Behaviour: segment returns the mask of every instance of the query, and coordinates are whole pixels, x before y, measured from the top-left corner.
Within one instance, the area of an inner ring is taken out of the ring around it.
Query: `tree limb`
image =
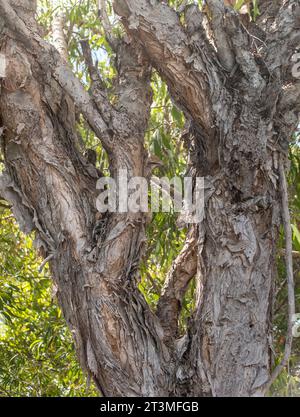
[[[293,265],[293,251],[291,221],[289,210],[288,188],[285,173],[283,157],[281,159],[279,168],[280,180],[280,190],[282,202],[282,219],[285,235],[285,256],[288,292],[288,327],[283,358],[277,367],[273,371],[269,380],[264,387],[266,392],[269,390],[274,381],[275,381],[287,364],[291,355],[293,338],[293,329],[295,313],[295,293],[294,288]]]
[[[172,341],[178,334],[178,320],[183,298],[188,285],[192,278],[196,275],[197,269],[197,240],[195,236],[195,230],[191,230],[188,235],[184,246],[181,252],[175,260],[167,277],[157,308],[157,314],[165,331],[165,339],[168,341]]]
[[[64,33],[65,15],[63,11],[59,8],[56,12],[53,18],[52,27],[53,44],[56,48],[60,54],[63,59],[67,62],[68,62],[68,46],[65,37]]]
[[[273,19],[273,24],[268,27],[266,46],[264,49],[264,60],[274,78],[275,75],[278,80],[290,79],[290,69],[292,65],[291,60],[291,56],[295,53],[296,49],[300,44],[300,5],[298,0],[285,0],[281,5],[276,16]]]
[[[158,70],[167,83],[173,98],[180,103],[181,108],[187,113],[202,127],[207,130],[211,129],[213,116],[211,98],[214,94],[218,95],[221,83],[216,74],[220,72],[220,66],[214,63],[210,55],[203,55],[201,50],[194,54],[190,45],[190,41],[182,25],[176,12],[167,5],[158,1],[152,2],[148,0],[114,0],[114,10],[120,15],[126,28],[144,47],[151,62]]]
[[[218,56],[222,65],[228,72],[232,71],[235,65],[235,59],[234,55],[232,51],[232,47],[229,40],[228,35],[224,29],[224,25],[223,23],[225,16],[225,5],[223,0],[207,0],[207,4],[210,10],[212,17],[211,25],[213,30],[216,45],[218,52]]]

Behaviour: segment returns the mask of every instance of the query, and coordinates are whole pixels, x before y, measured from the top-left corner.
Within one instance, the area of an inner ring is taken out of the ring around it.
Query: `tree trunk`
[[[271,322],[272,317],[274,270],[277,232],[280,219],[278,192],[270,180],[265,185],[266,189],[262,192],[263,180],[257,186],[258,193],[252,193],[252,197],[241,199],[229,176],[227,180],[221,177],[213,182],[214,192],[209,201],[206,210],[206,219],[200,230],[200,276],[198,291],[198,300],[196,316],[193,325],[194,329],[201,328],[201,332],[193,339],[191,347],[191,358],[202,358],[196,365],[196,375],[205,375],[205,383],[200,391],[195,383],[193,393],[199,395],[203,390],[216,396],[245,396],[262,395],[264,385],[268,380],[271,369],[271,347],[272,333]],[[245,169],[246,174],[249,180],[253,172]]]
[[[2,143],[6,169],[0,181],[1,194],[12,203],[14,214],[25,232],[35,231],[37,247],[50,264],[59,302],[72,333],[81,365],[94,379],[101,393],[107,396],[264,396],[272,365],[272,312],[276,246],[280,220],[279,166],[287,155],[288,142],[299,120],[299,82],[292,80],[286,59],[291,56],[299,36],[299,3],[294,1],[261,2],[261,16],[246,29],[238,14],[218,0],[207,1],[211,18],[192,5],[186,8],[183,25],[175,11],[161,2],[142,0],[114,1],[115,12],[121,16],[128,38],[114,40],[108,35],[118,59],[118,104],[112,105],[95,69],[87,47],[84,51],[93,83],[90,94],[85,91],[57,50],[42,39],[34,19],[35,1],[0,0],[0,52],[6,58],[6,73],[1,83],[0,114],[3,128]],[[192,175],[205,177],[205,219],[190,231],[184,250],[171,269],[156,313],[152,312],[138,289],[140,259],[144,253],[146,218],[142,213],[98,214],[96,208],[98,171],[81,154],[75,127],[75,106],[99,138],[109,156],[111,177],[116,178],[121,169],[127,169],[130,178],[146,176],[150,165],[143,143],[151,108],[151,66],[155,67],[168,85],[170,94],[185,114],[188,126],[184,135]],[[198,302],[186,335],[178,339],[178,321],[180,302],[189,281],[196,273]],[[272,20],[277,29],[264,28],[266,17]],[[254,48],[253,40],[258,31],[263,38]]]

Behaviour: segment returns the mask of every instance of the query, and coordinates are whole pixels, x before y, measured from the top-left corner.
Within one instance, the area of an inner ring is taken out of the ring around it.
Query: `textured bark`
[[[112,105],[91,60],[87,45],[82,45],[93,84],[90,94],[85,91],[57,50],[41,39],[34,17],[35,1],[0,0],[0,53],[6,56],[6,73],[1,82],[0,114],[3,131],[1,143],[5,159],[6,170],[0,181],[1,195],[11,202],[15,216],[25,232],[36,231],[36,246],[50,264],[60,304],[75,341],[81,365],[94,379],[103,395],[143,396],[249,396],[264,395],[272,365],[272,309],[276,243],[280,220],[279,163],[286,154],[290,138],[299,121],[300,101],[299,80],[292,79],[290,59],[299,43],[299,1],[260,2],[262,14],[256,24],[244,20],[220,0],[208,1],[209,16],[194,6],[185,7],[183,25],[175,11],[162,2],[146,0],[114,0],[114,6],[129,36],[125,40],[109,38],[118,58],[117,105]],[[192,174],[205,177],[205,219],[187,239],[186,245],[169,273],[157,312],[153,313],[138,290],[139,266],[145,242],[146,218],[141,214],[118,214],[100,215],[96,211],[96,183],[99,173],[81,153],[75,126],[75,104],[108,152],[111,176],[116,177],[120,169],[127,169],[130,177],[148,175],[149,169],[144,143],[151,103],[151,64],[167,83],[174,100],[184,112],[187,120],[187,129],[184,135]],[[186,334],[178,340],[178,319],[181,301],[188,283],[195,275],[197,280],[197,298],[196,309]],[[59,21],[56,26],[60,52],[65,53]]]
[[[68,102],[69,98],[65,91],[72,91],[76,104],[86,104],[85,93],[74,89],[73,78],[69,78],[70,71],[64,63],[58,64],[59,76],[56,63],[59,59],[53,50],[55,64],[46,71],[43,62],[35,61],[38,54],[41,60],[48,53],[40,43],[32,43],[30,53],[24,45],[3,36],[1,48],[7,59],[6,76],[2,84],[0,111],[5,131],[3,145],[7,169],[3,181],[4,195],[14,203],[15,214],[21,223],[25,219],[25,231],[37,230],[37,245],[45,257],[51,257],[51,268],[57,289],[57,296],[68,324],[73,334],[81,364],[94,378],[100,390],[106,395],[167,395],[168,382],[166,365],[169,355],[161,342],[162,329],[136,288],[139,261],[144,243],[144,218],[140,215],[111,215],[100,219],[95,210],[97,170],[82,159],[76,145],[75,119]],[[111,170],[114,175],[121,169],[127,168],[130,176],[143,176],[147,156],[142,145],[151,103],[149,69],[138,48],[123,43],[118,46],[121,63],[119,74],[121,89],[119,93],[119,109],[114,109],[113,133],[109,133],[111,141],[117,144],[115,152],[110,152],[114,145],[107,141],[107,146],[111,160]],[[96,106],[88,97],[87,111],[97,112]],[[7,11],[15,21],[16,17],[7,6]],[[136,91],[134,97],[129,95],[132,90]],[[28,18],[27,12],[20,18]]]
[[[194,278],[197,272],[197,245],[196,232],[193,228],[188,234],[185,244],[180,254],[175,260],[167,277],[165,283],[157,308],[157,314],[164,329],[164,335],[166,343],[172,342],[178,335],[178,322],[182,301],[187,288],[192,278]]]
[[[128,31],[141,41],[155,65],[170,87],[170,92],[191,121],[188,142],[191,160],[197,173],[206,177],[206,217],[199,229],[199,271],[197,308],[191,329],[180,345],[183,360],[177,373],[177,388],[180,394],[226,396],[252,396],[264,394],[264,387],[269,377],[271,365],[271,315],[276,242],[280,217],[280,197],[277,180],[280,154],[286,152],[289,139],[299,117],[299,106],[294,99],[291,107],[286,106],[280,116],[280,107],[290,93],[282,91],[282,87],[291,83],[286,89],[299,93],[299,83],[291,78],[288,63],[299,38],[299,3],[282,1],[273,19],[281,23],[262,33],[264,38],[259,44],[263,51],[262,56],[269,60],[269,67],[257,58],[251,46],[251,37],[232,10],[227,10],[224,18],[224,7],[222,1],[209,1],[211,16],[211,32],[206,32],[202,23],[206,19],[195,6],[190,6],[185,12],[186,30],[180,25],[177,15],[164,4],[152,5],[146,1],[115,1],[117,13],[121,3],[123,7],[121,13],[128,22]],[[215,39],[216,52],[209,49],[207,37]],[[165,19],[172,23],[173,30],[164,30]],[[173,82],[184,74],[185,83],[176,82],[176,92]],[[205,110],[199,111],[199,100],[205,104]],[[282,116],[286,120],[281,127],[277,124]],[[203,81],[196,86],[194,80],[199,77]],[[285,44],[284,54],[279,50]],[[177,49],[168,47],[175,44]]]

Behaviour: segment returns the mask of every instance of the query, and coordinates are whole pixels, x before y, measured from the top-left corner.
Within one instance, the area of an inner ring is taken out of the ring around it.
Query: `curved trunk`
[[[196,307],[191,326],[184,344],[180,343],[181,357],[177,381],[179,393],[200,396],[260,396],[265,394],[265,387],[272,369],[272,326],[273,290],[276,271],[276,245],[281,218],[281,199],[278,180],[281,154],[272,143],[272,132],[268,127],[268,122],[256,115],[252,108],[245,103],[238,108],[233,105],[226,119],[217,122],[223,128],[213,135],[216,145],[212,150],[206,146],[200,130],[192,123],[189,129],[189,151],[194,175],[205,176],[205,218],[198,228],[198,255],[197,298]],[[250,116],[245,120],[241,114]]]
[[[201,329],[197,337],[192,339],[190,358],[201,358],[195,363],[196,375],[204,377],[204,387],[194,385],[193,394],[198,395],[203,391],[218,396],[255,396],[264,394],[264,385],[268,380],[272,365],[271,356],[272,330],[271,325],[275,268],[276,241],[280,217],[278,197],[274,186],[270,183],[270,193],[274,195],[272,203],[267,201],[263,197],[242,202],[233,201],[235,196],[228,192],[228,183],[221,179],[216,181],[214,194],[210,199],[206,212],[206,218],[200,234],[200,275],[198,291],[198,305],[193,327]]]

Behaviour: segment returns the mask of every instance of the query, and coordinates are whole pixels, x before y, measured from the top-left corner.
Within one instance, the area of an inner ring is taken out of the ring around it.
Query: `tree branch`
[[[296,0],[287,0],[282,3],[278,12],[273,18],[272,24],[267,28],[268,32],[266,42],[266,46],[264,49],[264,59],[273,78],[275,75],[278,80],[290,79],[290,70],[292,65],[291,60],[291,56],[295,53],[296,49],[300,44],[300,3]],[[266,20],[266,16],[264,16],[264,20],[261,24]]]
[[[52,26],[53,44],[56,48],[60,54],[63,59],[67,62],[68,60],[68,46],[65,37],[64,33],[65,15],[63,11],[59,9],[55,14],[53,18]]]
[[[105,84],[101,77],[97,67],[94,64],[92,55],[88,40],[86,39],[80,41],[81,46],[84,59],[88,70],[90,75],[91,83],[91,87],[90,91],[99,111],[100,111],[105,122],[109,124],[111,116],[111,111],[112,107],[109,101]]]
[[[218,56],[221,63],[226,70],[230,72],[232,71],[235,65],[235,59],[229,39],[224,27],[223,23],[225,15],[225,5],[223,0],[207,0],[207,4],[210,10],[212,17],[211,25],[213,30],[216,45],[218,52]]]
[[[178,334],[178,321],[184,295],[190,281],[196,275],[197,269],[197,240],[195,236],[195,231],[193,228],[187,236],[185,244],[181,252],[175,260],[167,277],[157,308],[157,314],[165,331],[165,340],[169,342],[173,340]]]
[[[265,87],[266,83],[261,73],[261,70],[255,59],[254,52],[258,52],[253,48],[251,48],[251,38],[250,34],[242,23],[241,20],[241,16],[237,14],[234,10],[229,10],[224,17],[224,21],[225,31],[230,38],[232,47],[232,52],[235,56],[235,60],[242,70],[247,80],[247,89],[249,92],[249,98],[252,99],[257,100]]]
[[[288,292],[288,327],[283,358],[278,366],[274,369],[270,378],[264,387],[266,392],[268,391],[273,383],[277,378],[288,363],[292,351],[293,333],[293,329],[295,313],[295,295],[294,288],[293,265],[293,244],[290,213],[289,212],[289,207],[288,188],[285,173],[283,157],[281,159],[279,169],[280,179],[280,190],[282,201],[282,219],[285,235],[285,256]]]
[[[181,24],[177,13],[167,5],[158,1],[140,0],[114,0],[114,11],[123,18],[123,22],[128,32],[142,43],[151,62],[158,70],[167,83],[172,96],[184,111],[194,119],[200,126],[209,131],[212,127],[213,113],[211,98],[214,94],[218,96],[222,85],[221,78],[221,69],[209,54],[205,54],[205,46],[194,54],[191,46],[190,40]]]

